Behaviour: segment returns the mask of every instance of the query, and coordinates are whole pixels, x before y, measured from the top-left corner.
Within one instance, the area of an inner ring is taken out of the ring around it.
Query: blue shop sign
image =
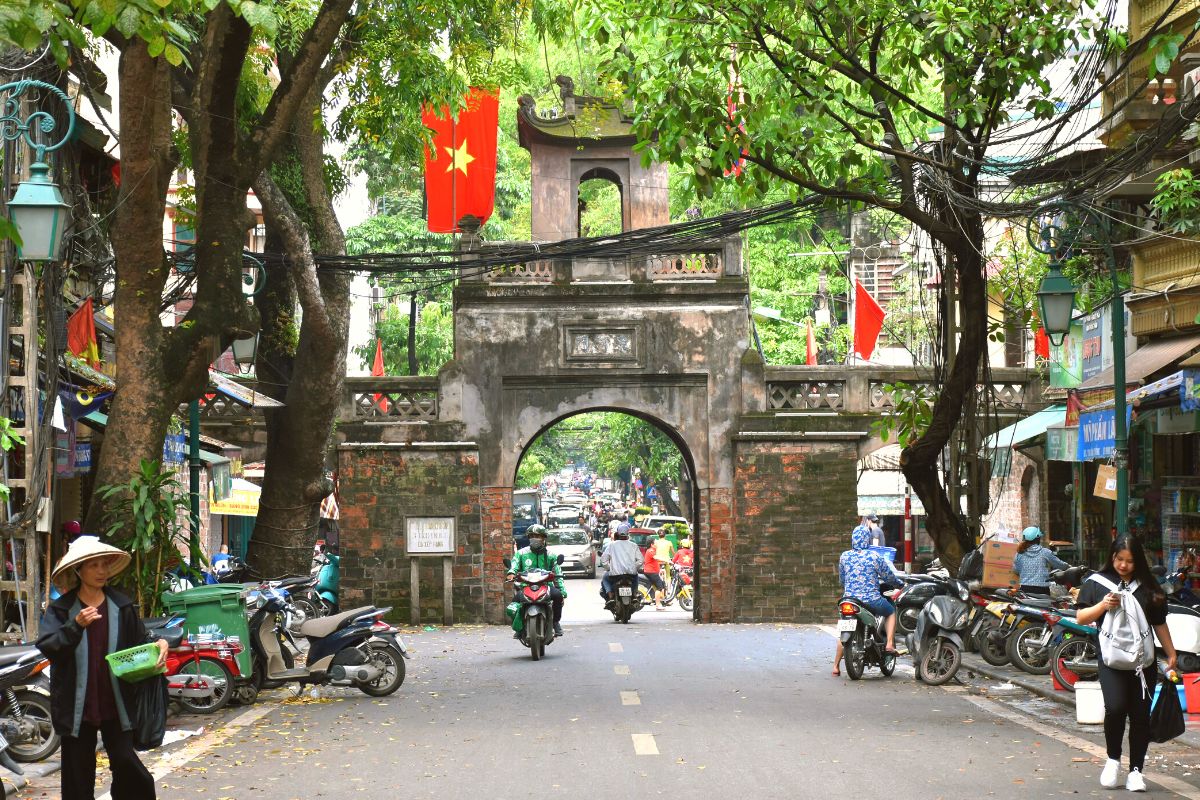
[[[182,433],[176,434],[167,434],[164,442],[163,451],[163,460],[164,464],[180,464],[184,463],[187,446],[186,436]]]
[[[1110,408],[1081,414],[1079,425],[1079,444],[1078,453],[1080,461],[1086,461],[1109,458],[1113,455],[1115,448],[1115,409]],[[1130,422],[1132,409],[1126,407],[1126,425]]]

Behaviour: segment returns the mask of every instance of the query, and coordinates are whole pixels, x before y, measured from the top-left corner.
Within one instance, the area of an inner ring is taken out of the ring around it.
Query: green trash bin
[[[222,634],[227,641],[235,641],[242,646],[242,651],[236,656],[242,679],[250,679],[253,674],[253,660],[243,587],[239,584],[218,584],[197,587],[176,593],[167,592],[161,596],[168,614],[180,615],[185,618],[184,628],[186,633],[195,635]]]

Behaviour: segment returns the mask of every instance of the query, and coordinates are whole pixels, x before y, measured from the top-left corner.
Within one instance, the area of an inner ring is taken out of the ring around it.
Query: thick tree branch
[[[291,129],[291,125],[305,97],[315,81],[343,26],[349,16],[355,0],[326,0],[283,76],[251,138],[250,145],[245,151],[244,163],[240,164],[244,174],[258,175],[267,165],[281,142]]]

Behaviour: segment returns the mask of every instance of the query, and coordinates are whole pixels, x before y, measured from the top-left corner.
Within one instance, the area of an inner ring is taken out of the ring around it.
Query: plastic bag
[[[168,682],[165,676],[147,678],[134,686],[135,696],[132,716],[133,730],[133,742],[135,750],[144,751],[159,747],[163,742],[166,730],[168,695]]]
[[[1185,722],[1175,683],[1164,677],[1161,681],[1161,689],[1151,711],[1150,720],[1150,728],[1151,740],[1157,743],[1163,743],[1182,735],[1186,728]]]

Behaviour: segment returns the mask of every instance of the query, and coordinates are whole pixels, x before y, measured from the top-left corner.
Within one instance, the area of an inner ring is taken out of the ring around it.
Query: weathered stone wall
[[[733,587],[736,622],[794,621],[803,623],[830,620],[841,589],[836,566],[840,553],[849,547],[849,533],[856,522],[856,444],[852,441],[793,441],[785,440],[736,441],[733,504],[735,538],[733,550]]]
[[[406,622],[410,619],[410,559],[406,550],[405,533],[407,517],[453,516],[456,521],[456,553],[453,559],[453,593],[454,617],[456,622],[480,622],[485,618],[484,553],[481,525],[477,451],[468,444],[350,444],[339,447],[341,511],[341,575],[340,604],[343,609],[368,604],[393,607],[391,619]],[[442,557],[421,559],[420,605],[422,621],[443,622]]]

